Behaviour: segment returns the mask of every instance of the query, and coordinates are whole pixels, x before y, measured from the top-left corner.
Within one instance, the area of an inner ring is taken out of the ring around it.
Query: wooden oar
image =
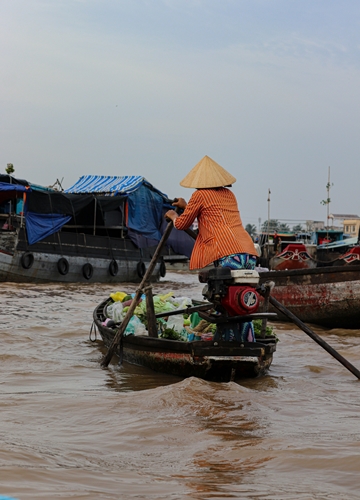
[[[144,287],[150,279],[151,276],[154,270],[159,256],[170,234],[173,227],[173,223],[171,220],[168,224],[157,247],[147,270],[137,290],[130,306],[118,330],[108,351],[101,362],[101,367],[107,367],[111,360],[116,349],[120,342],[124,332],[130,320],[133,315],[134,311],[140,300]]]
[[[352,373],[360,380],[360,371],[341,355],[312,330],[282,304],[269,294],[269,302],[277,309],[283,314],[290,319],[301,329],[324,349],[342,364],[346,368]],[[265,286],[266,289],[266,283]]]

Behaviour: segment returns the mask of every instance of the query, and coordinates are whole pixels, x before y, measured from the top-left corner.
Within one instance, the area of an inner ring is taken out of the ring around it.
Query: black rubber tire
[[[117,263],[115,259],[114,259],[110,262],[109,267],[109,272],[111,275],[112,276],[116,276],[118,273],[119,268]]]
[[[144,263],[145,262],[140,261],[137,265],[137,273],[140,279],[141,277],[141,280],[144,276],[146,272],[146,267]]]
[[[69,269],[69,263],[67,259],[63,257],[59,259],[57,263],[57,268],[59,273],[64,276],[68,273]]]
[[[162,261],[161,259],[159,272],[161,277],[165,277],[166,275],[166,265],[163,259]]]
[[[32,266],[34,262],[34,255],[30,252],[25,252],[21,257],[21,264],[24,269],[30,269]]]
[[[92,278],[93,274],[93,266],[89,263],[87,263],[83,265],[82,270],[83,275],[85,279],[89,280]]]

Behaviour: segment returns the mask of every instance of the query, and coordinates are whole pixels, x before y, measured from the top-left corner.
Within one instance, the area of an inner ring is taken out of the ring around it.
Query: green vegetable
[[[253,322],[255,337],[261,337],[262,320],[260,319],[256,319],[258,320],[253,320]],[[275,337],[275,341],[278,342],[279,340],[277,336],[273,327],[268,325],[267,324],[265,333],[265,337]]]
[[[126,295],[122,301],[123,302],[125,302],[129,300],[132,300],[132,296],[130,295]]]
[[[173,329],[171,328],[165,328],[165,330],[161,333],[160,337],[172,340],[182,340],[181,337],[181,335]]]

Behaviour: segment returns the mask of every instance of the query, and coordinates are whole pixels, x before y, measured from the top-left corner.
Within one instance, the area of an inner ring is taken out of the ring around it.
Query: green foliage
[[[14,167],[12,163],[8,163],[6,168],[5,170],[8,175],[10,175],[14,173],[15,171]]]
[[[260,319],[256,319],[258,320],[253,320],[254,332],[256,337],[260,337],[261,335],[262,320]],[[265,337],[275,337],[276,342],[280,341],[279,340],[277,336],[273,327],[268,325],[266,327]]]
[[[257,231],[256,226],[252,224],[247,224],[245,227],[245,229],[251,237],[255,235]]]
[[[160,337],[163,338],[171,340],[182,340],[182,338],[180,334],[173,329],[171,328],[166,328],[161,332]]]
[[[327,200],[323,200],[320,202],[322,205],[326,205],[330,204],[331,200],[330,198],[325,199]]]
[[[284,223],[280,223],[278,227],[278,231],[281,232],[289,232],[291,231],[289,226],[287,225],[289,224]]]
[[[333,183],[328,182],[326,185],[326,189],[328,193],[328,197],[324,200],[323,200],[319,202],[323,205],[329,205],[331,201],[330,196],[329,198],[330,189],[333,185]]]
[[[269,229],[269,232],[277,231],[279,227],[279,221],[276,219],[270,219],[269,221],[265,221],[262,225],[261,228],[263,232],[267,232]]]

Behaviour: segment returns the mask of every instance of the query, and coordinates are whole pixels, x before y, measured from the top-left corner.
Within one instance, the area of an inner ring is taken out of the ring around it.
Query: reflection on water
[[[80,499],[213,499],[236,498],[279,499],[358,499],[359,441],[359,382],[355,377],[304,333],[289,323],[273,323],[280,339],[269,374],[261,378],[218,384],[192,378],[183,380],[124,363],[120,368],[115,357],[107,370],[99,367],[105,351],[100,341],[93,343],[88,340],[94,307],[116,289],[108,285],[25,285],[2,283],[0,289],[2,298],[0,402],[1,406],[0,493],[23,499],[75,498]],[[311,327],[354,365],[360,367],[360,333],[353,330],[329,330]],[[194,275],[172,273],[154,287],[155,293],[172,291],[194,298],[201,298],[202,286]],[[137,286],[127,284],[117,290],[135,291]]]

